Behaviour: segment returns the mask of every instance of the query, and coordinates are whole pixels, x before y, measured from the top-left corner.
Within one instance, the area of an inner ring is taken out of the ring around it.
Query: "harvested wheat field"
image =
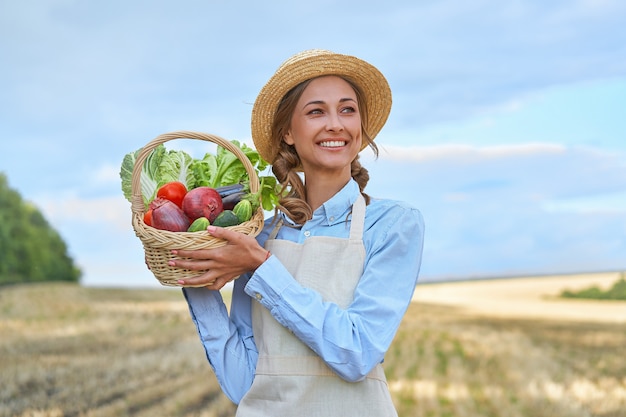
[[[412,304],[385,361],[385,369],[400,416],[535,417],[626,416],[626,362],[623,357],[626,338],[626,302],[588,302],[558,299],[561,290],[611,284],[619,274],[600,274],[563,277],[526,278],[419,285]],[[233,416],[235,408],[221,392],[205,358],[180,292],[172,289],[98,289],[69,284],[40,284],[0,288],[0,416]]]

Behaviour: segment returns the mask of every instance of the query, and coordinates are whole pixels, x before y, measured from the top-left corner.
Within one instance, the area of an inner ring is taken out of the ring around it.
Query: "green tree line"
[[[18,192],[10,188],[5,174],[0,172],[0,284],[49,281],[68,281],[77,282],[80,278],[81,272],[69,255],[66,244],[57,231],[51,227],[40,211],[32,204],[24,200]]]
[[[626,300],[626,273],[622,272],[619,279],[609,288],[605,290],[601,289],[597,286],[593,286],[578,291],[564,290],[561,294],[562,297],[571,298],[605,300]]]

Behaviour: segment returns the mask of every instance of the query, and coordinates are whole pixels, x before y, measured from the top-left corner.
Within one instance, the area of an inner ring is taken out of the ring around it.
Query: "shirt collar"
[[[332,197],[320,206],[313,214],[314,218],[318,216],[325,218],[327,224],[330,225],[345,221],[350,211],[360,192],[358,184],[351,178],[348,183],[338,192]]]
[[[313,214],[313,218],[320,222],[323,218],[328,226],[345,221],[352,208],[352,206],[360,193],[359,187],[355,180],[351,178],[347,184],[338,192],[332,197],[320,206]],[[280,212],[283,222],[288,224],[293,227],[297,225],[287,216],[284,213]]]

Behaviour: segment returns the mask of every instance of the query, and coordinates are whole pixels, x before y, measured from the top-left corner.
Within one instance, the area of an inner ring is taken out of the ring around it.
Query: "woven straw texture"
[[[162,285],[181,287],[177,280],[198,275],[205,271],[195,271],[167,266],[170,259],[181,259],[170,252],[174,249],[187,249],[191,250],[216,248],[225,245],[227,241],[210,236],[207,232],[173,232],[157,229],[145,224],[143,218],[145,211],[140,182],[141,172],[145,160],[156,147],[168,141],[179,139],[193,139],[202,140],[214,143],[233,153],[243,163],[250,180],[250,191],[254,193],[258,192],[260,186],[258,177],[252,164],[242,151],[232,143],[218,136],[206,133],[186,131],[178,131],[160,135],[144,146],[138,154],[132,174],[132,200],[131,204],[133,229],[143,244],[146,262],[150,270]],[[229,229],[252,236],[258,235],[263,228],[264,218],[263,208],[259,207],[250,220],[235,226],[227,227]]]

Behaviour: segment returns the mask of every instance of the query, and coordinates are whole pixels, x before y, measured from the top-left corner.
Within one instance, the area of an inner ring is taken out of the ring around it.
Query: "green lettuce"
[[[259,176],[260,186],[258,193],[252,193],[248,192],[243,198],[251,202],[254,212],[261,205],[264,210],[268,211],[272,211],[277,204],[278,204],[280,187],[275,176]]]
[[[276,178],[271,175],[261,175],[261,172],[269,168],[269,163],[262,158],[256,150],[233,139],[232,143],[241,149],[241,150],[250,161],[258,176],[260,183],[259,191],[253,194],[249,192],[249,177],[242,162],[234,154],[222,147],[218,147],[216,154],[206,153],[203,159],[194,161],[192,169],[196,179],[195,187],[206,186],[213,188],[234,184],[243,184],[247,193],[244,197],[252,203],[254,211],[261,204],[264,210],[271,211],[277,205],[279,198],[279,189]]]
[[[161,162],[166,152],[164,145],[159,145],[149,154],[144,163],[140,178],[140,188],[144,203],[148,207],[149,203],[155,198],[159,185],[159,175]],[[127,154],[123,158],[120,174],[122,182],[122,190],[125,197],[128,201],[132,201],[132,173],[139,153],[141,149]]]
[[[240,148],[252,164],[259,178],[260,188],[258,192],[254,194],[249,193],[249,176],[242,162],[234,154],[219,145],[215,154],[208,153],[201,159],[195,159],[183,151],[166,150],[163,144],[156,147],[146,159],[141,174],[141,191],[146,209],[154,198],[159,187],[168,182],[179,181],[186,185],[188,190],[202,186],[207,186],[213,188],[235,184],[243,184],[247,193],[246,198],[258,207],[260,201],[265,210],[272,210],[278,201],[278,192],[279,188],[275,177],[268,175],[261,176],[261,172],[269,167],[268,163],[262,159],[256,150],[233,139],[233,144]],[[132,196],[131,184],[133,172],[139,150],[124,155],[120,172],[122,183],[122,190],[126,199],[131,202]]]
[[[196,179],[195,187],[206,186],[213,188],[217,188],[221,186],[247,182],[249,177],[242,162],[234,154],[222,147],[218,147],[215,155],[210,153],[205,154],[204,158],[200,160],[196,160],[192,165],[192,170]],[[264,170],[269,164],[262,159],[256,150],[233,139],[232,143],[242,150],[242,151],[250,161],[257,172]]]
[[[190,155],[183,151],[177,151],[171,150],[164,154],[159,166],[159,178],[158,176],[159,187],[165,183],[177,181],[183,183],[189,189],[194,188],[195,184],[195,177],[191,167],[194,160]]]

